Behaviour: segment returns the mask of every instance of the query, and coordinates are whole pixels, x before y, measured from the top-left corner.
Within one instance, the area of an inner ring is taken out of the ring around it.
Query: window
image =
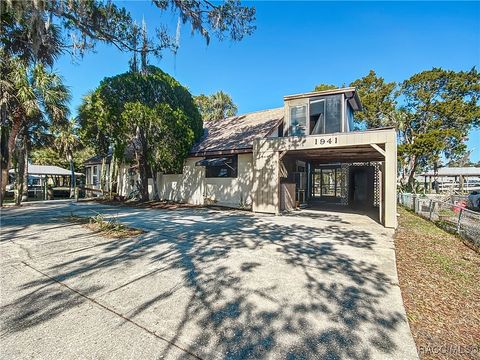
[[[92,167],[92,185],[98,185],[98,166],[96,165]]]
[[[325,134],[333,133],[341,131],[342,115],[342,95],[336,95],[334,96],[330,96],[326,98],[326,107]]]
[[[321,100],[315,100],[310,103],[310,134],[325,134],[325,100],[323,99]]]
[[[314,168],[313,177],[313,181],[312,196],[317,198],[324,197],[335,197],[340,198],[344,181],[344,176],[341,168]]]
[[[212,157],[207,157],[206,160],[211,159],[224,159],[226,160],[212,162],[212,164],[206,166],[206,178],[233,178],[237,177],[237,155],[231,155],[233,156]]]
[[[307,124],[306,111],[307,109],[305,105],[295,106],[290,108],[290,136],[301,136],[308,135],[307,130]]]

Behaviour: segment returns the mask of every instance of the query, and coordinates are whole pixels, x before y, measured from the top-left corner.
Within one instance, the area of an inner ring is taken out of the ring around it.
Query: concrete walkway
[[[142,358],[151,359],[166,358],[241,359],[245,358],[300,359],[417,359],[417,354],[407,323],[396,274],[392,231],[382,227],[369,218],[361,215],[307,211],[286,216],[260,216],[245,212],[198,209],[151,210],[101,206],[90,203],[63,203],[1,209],[1,242],[0,357],[5,359],[20,358],[55,358],[70,359],[87,358],[120,359]],[[77,225],[66,222],[66,215],[94,215],[96,211],[114,216],[120,221],[149,231],[138,238],[113,240],[101,237]]]

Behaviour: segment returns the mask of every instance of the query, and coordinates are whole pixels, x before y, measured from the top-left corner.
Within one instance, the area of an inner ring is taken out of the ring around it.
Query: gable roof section
[[[230,153],[246,152],[253,149],[253,141],[257,138],[262,138],[268,135],[284,116],[284,107],[279,108],[255,112],[242,115],[234,116],[219,120],[208,121],[204,123],[204,134],[200,140],[192,148],[191,155],[200,156],[210,153],[232,152]]]

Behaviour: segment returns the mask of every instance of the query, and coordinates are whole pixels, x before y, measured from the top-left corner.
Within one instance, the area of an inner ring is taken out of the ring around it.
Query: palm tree
[[[237,112],[237,108],[232,99],[228,94],[221,91],[219,91],[211,95],[211,103],[212,107],[211,112],[211,120],[219,120],[229,116],[234,116]]]
[[[228,94],[221,91],[219,91],[209,96],[202,94],[195,97],[195,101],[204,121],[216,120],[220,120],[226,117],[236,115],[237,111],[237,108],[232,99]]]
[[[78,147],[79,143],[79,139],[76,130],[76,123],[75,119],[71,119],[71,120],[62,125],[56,133],[55,141],[55,145],[57,146],[61,153],[64,153],[68,162],[69,162],[71,174],[70,189],[70,196],[71,198],[75,196],[75,189],[76,185],[75,172],[73,158],[73,154],[74,150]]]
[[[2,89],[1,106],[5,109],[6,115],[5,124],[9,129],[6,153],[5,163],[7,164],[6,169],[2,169],[2,183],[0,205],[3,200],[3,195],[7,183],[8,173],[12,160],[18,135],[23,132],[27,132],[34,123],[41,120],[45,120],[51,125],[58,125],[65,121],[69,113],[67,105],[70,99],[70,94],[67,88],[62,82],[61,77],[54,73],[46,70],[43,64],[39,63],[34,66],[28,66],[17,58],[9,58],[7,69],[0,85]],[[20,177],[17,182],[23,192],[23,169],[17,169]],[[17,200],[18,205],[21,200]]]

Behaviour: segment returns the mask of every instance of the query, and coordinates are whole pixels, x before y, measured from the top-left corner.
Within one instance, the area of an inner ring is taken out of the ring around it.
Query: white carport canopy
[[[71,175],[71,171],[57,166],[49,165],[40,165],[28,164],[28,174],[30,175],[49,176],[69,176]],[[76,172],[75,173],[76,176],[82,176],[85,174]],[[14,173],[14,169],[12,169],[8,172],[13,173]]]

